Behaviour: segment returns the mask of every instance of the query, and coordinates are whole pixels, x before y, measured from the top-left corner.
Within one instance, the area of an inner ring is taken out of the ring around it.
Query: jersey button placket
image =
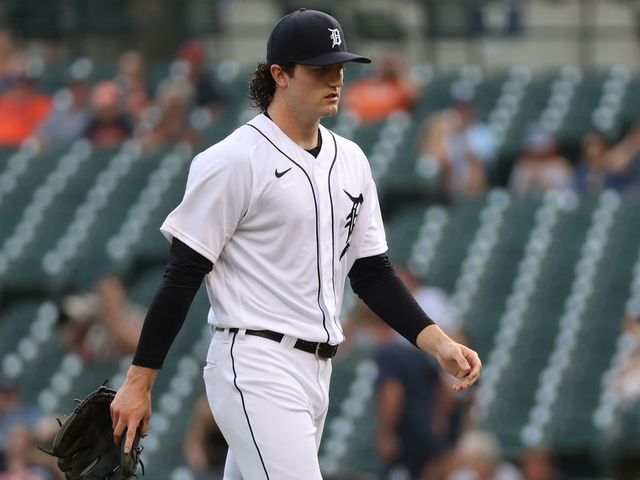
[[[331,208],[329,194],[327,184],[328,179],[327,176],[328,173],[321,162],[316,161],[313,165],[313,175],[315,184],[318,188],[319,202],[319,226],[320,248],[323,284],[321,290],[330,318],[328,323],[333,341],[336,331],[336,326],[333,318],[335,314],[335,301],[333,289],[333,261],[331,247],[332,243],[331,214],[330,210]]]

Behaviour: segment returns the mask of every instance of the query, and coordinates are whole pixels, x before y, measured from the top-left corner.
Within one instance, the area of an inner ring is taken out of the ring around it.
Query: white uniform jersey
[[[321,126],[322,146],[317,159],[295,143],[270,119],[261,113],[217,144],[196,156],[192,163],[183,200],[164,222],[160,230],[170,241],[174,236],[215,264],[205,280],[211,306],[209,322],[217,326],[245,329],[266,329],[310,341],[338,344],[344,340],[339,317],[346,277],[356,259],[385,253],[387,247],[376,189],[366,157],[358,146]]]

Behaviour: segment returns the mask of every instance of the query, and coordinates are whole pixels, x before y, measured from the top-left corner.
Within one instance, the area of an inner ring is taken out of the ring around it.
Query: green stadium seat
[[[463,322],[463,327],[481,358],[486,358],[494,345],[494,338],[499,326],[499,321],[514,279],[517,275],[518,265],[524,253],[525,246],[534,224],[534,213],[540,204],[540,200],[535,198],[530,198],[519,201],[514,199],[506,211],[503,225],[499,233],[498,243],[495,247],[495,253],[487,268],[471,306]]]
[[[637,221],[639,204],[637,200],[623,205],[616,214],[599,267],[595,275],[594,292],[590,298],[583,316],[583,323],[573,355],[571,373],[565,376],[566,381],[561,385],[550,426],[552,430],[551,437],[554,444],[561,448],[583,448],[591,446],[598,433],[591,420],[593,413],[597,407],[601,386],[600,380],[609,365],[609,360],[614,353],[616,340],[621,331],[625,302],[629,295],[629,286],[633,277],[632,268],[640,243],[640,222]]]
[[[42,265],[43,255],[53,247],[62,236],[69,225],[69,220],[73,219],[78,207],[86,200],[86,195],[95,180],[96,172],[100,171],[116,153],[113,151],[93,152],[90,159],[81,161],[77,169],[71,175],[66,186],[63,190],[52,196],[51,202],[45,207],[45,214],[40,222],[36,226],[36,234],[29,245],[15,261],[10,264],[8,273],[14,286],[23,288],[28,286],[42,288],[48,285],[48,280],[44,273]]]
[[[14,351],[18,341],[28,335],[31,324],[36,317],[40,302],[31,300],[26,301],[18,301],[9,306],[3,308],[0,318],[0,352],[7,354]]]
[[[568,213],[559,213],[560,217],[552,231],[552,239],[542,263],[540,273],[535,282],[535,289],[529,300],[518,336],[511,355],[511,360],[503,370],[497,388],[498,395],[485,422],[486,426],[496,433],[500,439],[504,448],[512,452],[521,447],[520,432],[534,403],[537,381],[553,349],[558,327],[558,319],[564,307],[565,300],[570,291],[574,276],[573,267],[578,259],[584,236],[591,222],[591,215],[595,207],[594,198],[584,198],[575,211]],[[519,380],[527,378],[526,383]]]
[[[576,277],[575,266],[600,198],[582,196],[574,206],[569,194],[562,203],[554,204],[549,197],[510,198],[497,225],[497,238],[477,280],[467,311],[461,317],[463,326],[488,369],[500,354],[507,363],[494,380],[495,395],[489,402],[481,425],[497,433],[508,457],[516,459],[524,447],[523,432],[536,405],[541,375],[552,362],[565,305]],[[192,155],[185,156],[173,173],[157,204],[141,194],[173,150],[173,145],[155,154],[136,157],[110,191],[79,248],[68,258],[61,274],[47,276],[42,262],[69,230],[76,214],[102,172],[106,171],[118,151],[94,151],[70,173],[63,188],[50,197],[41,219],[21,252],[0,276],[4,304],[0,308],[0,352],[17,355],[0,366],[4,368],[30,348],[28,342],[42,302],[59,295],[86,290],[101,276],[117,272],[127,280],[133,300],[148,306],[160,282],[169,246],[158,229],[165,217],[181,201]],[[482,212],[491,205],[490,193],[475,198],[461,199],[449,206],[431,205],[430,184],[416,173],[417,142],[424,120],[434,112],[452,105],[451,88],[472,70],[436,72],[399,134],[391,156],[377,182],[386,223],[390,258],[395,265],[415,264],[416,251],[428,244],[432,251],[420,274],[421,280],[455,294],[465,287],[460,279],[483,224]],[[603,397],[603,378],[617,351],[622,319],[640,243],[639,200],[622,199],[594,277],[594,293],[588,300],[570,362],[551,408],[546,435],[554,450],[568,454],[608,447],[594,417]],[[176,383],[187,363],[202,368],[209,333],[206,323],[208,301],[202,288],[154,388],[154,410],[161,413],[158,430],[149,437],[150,478],[158,478],[184,464],[181,445],[189,415],[172,415],[163,404],[176,393]],[[19,378],[25,399],[55,411],[69,409],[71,397],[88,393],[107,378],[120,382],[130,359],[101,361],[77,368],[77,359],[67,354],[57,335],[51,335],[23,367],[40,373]],[[379,476],[381,467],[375,460],[375,401],[368,397],[359,412],[345,424],[330,427],[343,416],[366,351],[335,358],[330,407],[324,440],[332,437],[332,428],[351,428],[337,466],[340,471],[362,471]],[[0,238],[0,253],[43,187],[56,180],[65,156],[78,147],[65,146],[35,155],[24,151],[26,168],[15,171],[16,149],[0,149],[0,216],[4,222]],[[539,120],[551,97],[552,87],[565,71],[556,69],[535,74],[525,85],[518,113],[509,121],[496,174],[503,184],[512,163],[522,149],[523,134],[530,122]],[[562,149],[576,162],[580,137],[593,126],[593,115],[611,71],[585,70],[576,85],[567,115],[557,133]],[[223,117],[203,131],[203,149],[223,138],[256,111],[248,109],[246,71],[224,81],[227,104]],[[511,71],[481,75],[473,83],[479,119],[491,122],[505,83],[519,73]],[[355,125],[350,135],[371,158],[397,119],[369,125]],[[640,444],[638,405],[616,415],[622,449],[629,453]],[[136,204],[147,208],[137,239],[129,244],[123,257],[113,257],[109,245],[136,212]],[[638,119],[640,108],[632,99],[640,95],[640,80],[632,75],[614,125],[617,129]],[[552,202],[557,216],[549,232],[549,241],[537,262],[525,263],[534,247],[540,218]],[[186,412],[204,389],[197,373],[179,402]],[[534,278],[532,295],[526,297],[519,317],[508,316],[527,283],[526,276]],[[370,66],[350,65],[345,74],[345,84],[370,72]],[[168,62],[151,65],[151,82],[156,84],[168,74]],[[53,389],[54,379],[69,375],[70,391]],[[350,125],[345,116],[322,120],[328,127]],[[53,91],[59,87],[55,69],[50,69],[44,77]],[[498,348],[509,335],[514,344],[504,352]],[[322,445],[321,457],[329,455],[335,444]],[[104,64],[97,70],[106,72],[115,67]]]

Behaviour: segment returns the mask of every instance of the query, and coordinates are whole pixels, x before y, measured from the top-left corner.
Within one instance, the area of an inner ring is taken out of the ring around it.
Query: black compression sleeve
[[[141,335],[133,361],[134,365],[158,369],[162,368],[163,363],[171,345],[183,324],[191,304],[200,286],[205,275],[212,269],[213,263],[174,237],[172,244],[166,268],[159,288],[150,306],[143,325]]]
[[[422,309],[396,273],[386,254],[357,259],[349,273],[349,277],[353,291],[362,299],[367,306],[391,327],[416,346],[417,335],[426,327],[434,323],[431,319]]]

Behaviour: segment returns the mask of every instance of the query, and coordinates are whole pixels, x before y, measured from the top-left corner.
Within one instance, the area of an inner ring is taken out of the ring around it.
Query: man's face
[[[317,119],[337,114],[343,80],[344,63],[326,66],[314,66],[296,65],[292,75],[288,77],[288,82],[286,93],[290,107],[296,111],[300,118]]]

